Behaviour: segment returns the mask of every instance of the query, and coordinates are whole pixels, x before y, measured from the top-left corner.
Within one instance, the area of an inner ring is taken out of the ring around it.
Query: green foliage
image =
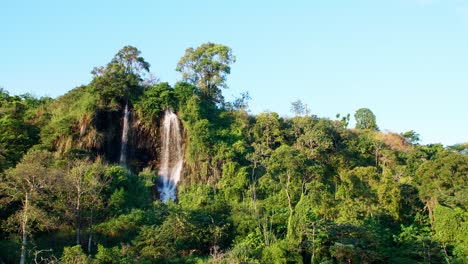
[[[461,206],[465,207],[468,204],[467,197],[468,188],[466,183],[468,172],[468,156],[458,153],[441,153],[437,159],[424,162],[419,168],[416,173],[420,186],[420,192],[422,200],[428,203],[437,200],[438,202],[452,206]]]
[[[258,263],[254,260],[259,260],[262,251],[265,246],[262,240],[260,232],[257,228],[254,232],[250,233],[241,240],[237,242],[233,248],[228,252],[228,258],[230,261],[241,262]]]
[[[337,225],[331,224],[326,227],[327,232],[329,235],[329,243],[324,243],[330,245],[329,250],[330,255],[340,262],[372,263],[376,263],[383,262],[384,258],[383,252],[378,250],[380,245],[385,238],[386,237],[379,237],[380,234],[371,226],[362,227],[345,224],[346,225]]]
[[[411,130],[404,133],[402,133],[402,135],[406,140],[409,143],[413,144],[417,144],[420,140],[420,135],[413,130]]]
[[[253,137],[256,142],[263,145],[268,148],[272,149],[276,147],[283,142],[284,137],[281,130],[281,122],[277,113],[273,113],[265,112],[267,113],[262,113],[257,116],[255,124],[253,128]]]
[[[144,79],[150,67],[135,47],[128,46],[119,51],[107,66],[95,69],[92,83],[74,89],[56,100],[48,98],[37,99],[29,95],[13,96],[0,89],[0,262],[18,262],[22,253],[26,262],[39,255],[69,263],[394,263],[464,263],[467,257],[466,218],[468,161],[465,143],[447,147],[438,144],[420,145],[418,133],[411,131],[401,134],[379,132],[373,112],[365,108],[356,111],[357,129],[347,130],[349,116],[332,120],[309,115],[307,107],[299,101],[293,103],[294,118],[283,118],[273,111],[252,115],[247,112],[248,94],[231,103],[224,102],[221,92],[234,59],[230,47],[207,42],[196,49],[188,49],[176,68],[185,79],[172,87],[167,83],[151,83]],[[184,155],[182,175],[177,187],[177,200],[165,203],[159,202],[157,169],[160,163],[160,124],[163,113],[168,108],[176,112],[181,121]],[[129,107],[130,131],[128,141],[128,164],[117,164],[122,137],[123,108]]]
[[[286,263],[302,263],[302,259],[298,253],[288,245],[287,241],[282,240],[274,243],[271,245],[264,248],[262,252],[262,262],[267,263],[273,263],[277,264]]]
[[[398,251],[396,250],[397,254],[392,255],[390,259],[392,263],[400,263],[404,262],[411,263],[443,263],[443,258],[441,248],[431,237],[432,230],[429,224],[429,219],[425,216],[417,213],[414,217],[414,222],[408,226],[401,226],[401,231],[396,235],[394,235],[394,240],[397,244]]]
[[[465,154],[467,154],[468,152],[468,143],[463,143],[459,144],[456,144],[452,146],[449,146],[448,149],[459,152]]]
[[[128,242],[137,234],[139,230],[139,226],[147,222],[145,212],[141,210],[135,209],[128,214],[123,214],[99,224],[96,228],[96,231],[100,234],[112,240],[117,241],[124,241]]]
[[[197,89],[194,85],[184,82],[177,82],[174,87],[174,93],[178,103],[179,103],[178,108],[179,109],[183,110],[186,108],[183,106],[187,105],[188,101],[197,93]]]
[[[0,88],[0,173],[13,166],[20,161],[21,157],[26,153],[28,149],[39,142],[39,127],[32,115],[37,108],[41,107],[45,100],[46,99],[37,99],[29,95],[11,96],[4,90]]]
[[[467,213],[457,206],[455,209],[439,205],[434,209],[434,222],[435,238],[442,244],[446,247],[453,247],[453,254],[459,259],[468,259],[468,230]]]
[[[304,133],[298,137],[297,141],[300,147],[306,152],[308,156],[316,159],[320,159],[333,152],[339,147],[340,136],[335,126],[332,121],[325,119],[320,119],[313,127],[304,129]]]
[[[203,44],[196,49],[190,48],[187,49],[184,56],[180,60],[177,65],[176,70],[182,73],[184,80],[196,85],[200,90],[204,97],[215,102],[219,103],[223,102],[223,99],[220,88],[226,88],[226,76],[231,72],[230,64],[235,63],[235,56],[232,55],[232,50],[228,47],[220,44],[216,44],[208,42]]]
[[[106,248],[102,245],[98,245],[98,250],[94,258],[93,263],[98,264],[119,264],[134,263],[133,259],[129,255],[125,247],[120,248],[118,247]]]
[[[89,91],[89,87],[85,86],[81,86],[74,89],[65,95],[59,98],[49,106],[51,115],[50,120],[41,131],[41,140],[44,146],[50,149],[56,150],[60,153],[67,153],[73,148],[78,147],[91,148],[100,146],[102,142],[101,136],[97,132],[92,123],[95,116],[95,110],[97,106],[96,97]]]
[[[81,246],[77,245],[78,246],[69,247],[65,247],[64,250],[63,254],[61,258],[61,263],[70,264],[85,264],[92,263],[88,257],[86,256],[82,250]]]
[[[241,202],[244,196],[244,191],[247,187],[249,183],[248,180],[248,173],[246,167],[239,167],[239,165],[233,162],[228,162],[223,165],[222,169],[223,173],[221,180],[218,184],[218,188],[224,193],[226,201],[235,202]]]
[[[142,91],[142,75],[145,71],[149,72],[150,65],[140,56],[141,52],[136,48],[132,46],[126,46],[117,53],[109,64],[105,67],[95,68],[92,72],[95,76],[90,85],[92,91],[98,98],[100,108],[115,110],[125,101],[134,100]]]
[[[142,121],[148,125],[156,121],[163,111],[170,108],[175,111],[177,106],[176,104],[174,91],[171,86],[167,83],[159,83],[144,90],[144,91],[138,102],[134,106]]]
[[[127,73],[131,73],[138,74],[144,70],[149,73],[150,64],[144,60],[144,58],[140,56],[141,52],[135,47],[131,46],[126,46],[119,50],[118,52],[114,57],[110,63],[115,64],[122,65]]]
[[[301,100],[298,100],[291,103],[291,112],[295,114],[295,116],[300,116],[308,113],[307,105],[303,104]]]
[[[361,129],[378,130],[378,129],[375,116],[371,110],[367,108],[361,108],[356,111],[354,116],[356,121],[356,127],[357,129]]]
[[[376,190],[378,186],[377,170],[373,167],[358,167],[352,170],[344,172],[340,174],[340,178],[341,182],[336,193],[336,197],[341,200],[339,208],[340,209],[338,221],[340,222],[357,223],[365,218],[370,217],[374,214],[378,213],[378,206],[376,194]]]

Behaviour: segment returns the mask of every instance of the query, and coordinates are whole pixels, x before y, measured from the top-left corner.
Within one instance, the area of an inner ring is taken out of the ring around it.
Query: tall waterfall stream
[[[158,190],[162,201],[165,202],[169,200],[175,200],[176,196],[176,186],[180,178],[183,162],[183,144],[179,122],[177,115],[168,109],[165,113],[162,127],[161,140],[161,160],[160,168],[158,173],[160,177],[160,182],[158,186]]]

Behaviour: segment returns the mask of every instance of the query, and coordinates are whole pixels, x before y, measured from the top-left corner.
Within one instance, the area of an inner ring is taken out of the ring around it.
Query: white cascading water
[[[121,142],[120,162],[120,164],[124,165],[126,164],[127,156],[127,155],[128,135],[130,127],[129,126],[129,120],[130,112],[128,108],[128,104],[126,104],[124,112],[123,123],[122,135]]]
[[[162,149],[161,147],[161,165],[158,173],[160,177],[160,182],[158,186],[158,190],[160,194],[160,199],[164,202],[171,200],[175,200],[176,196],[176,186],[179,180],[183,164],[183,145],[179,123],[177,115],[167,108],[164,117],[161,136]]]

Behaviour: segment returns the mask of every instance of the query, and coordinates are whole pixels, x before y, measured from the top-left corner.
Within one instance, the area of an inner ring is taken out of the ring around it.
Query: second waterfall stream
[[[129,123],[129,119],[130,113],[128,106],[128,102],[125,107],[123,119],[121,146],[120,158],[119,160],[121,165],[126,165],[127,158],[127,154],[128,136],[130,127]]]
[[[160,194],[160,199],[164,202],[171,200],[175,200],[176,196],[176,187],[179,180],[183,164],[183,144],[179,122],[177,115],[168,109],[165,113],[162,125],[161,138],[161,151],[160,168],[158,173],[160,178],[160,182],[158,186],[158,190]]]

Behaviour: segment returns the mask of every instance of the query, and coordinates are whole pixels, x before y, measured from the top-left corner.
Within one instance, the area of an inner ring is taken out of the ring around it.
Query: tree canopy
[[[221,93],[221,88],[227,88],[226,80],[227,76],[231,71],[230,65],[235,62],[236,58],[232,53],[232,49],[224,45],[209,42],[201,45],[195,49],[193,48],[189,48],[185,51],[185,55],[180,59],[177,65],[176,70],[182,73],[183,80],[193,84],[197,86],[205,97],[219,103],[224,101]]]
[[[356,111],[354,115],[356,122],[356,128],[361,129],[378,130],[378,127],[376,122],[376,118],[372,111],[370,109],[366,108],[361,108]]]

